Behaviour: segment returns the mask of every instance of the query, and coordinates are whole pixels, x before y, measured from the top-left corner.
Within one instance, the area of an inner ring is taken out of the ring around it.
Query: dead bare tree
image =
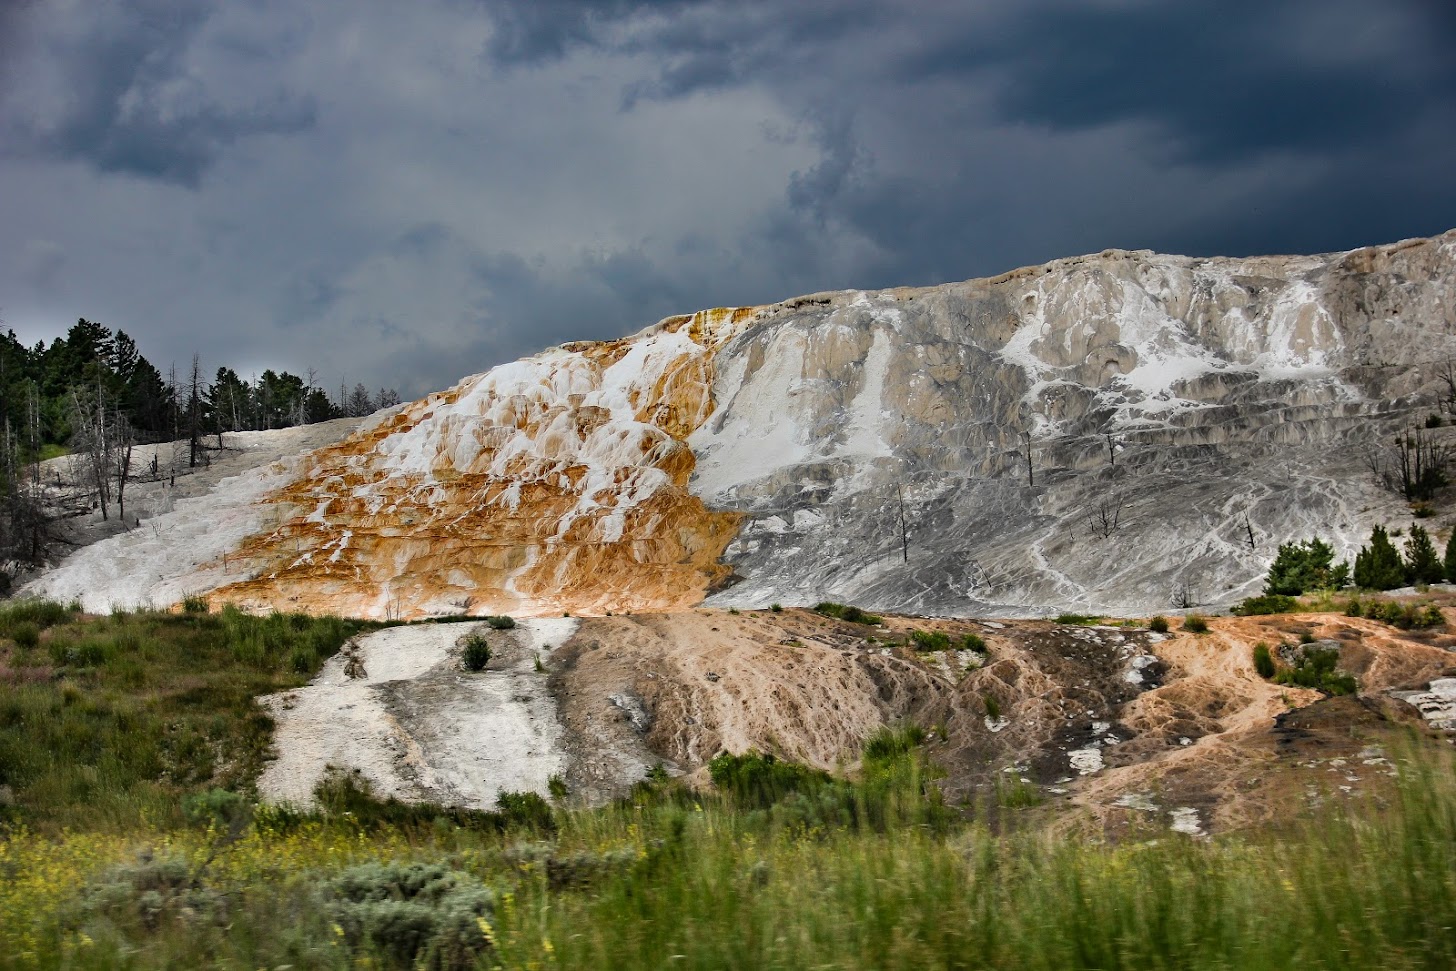
[[[1244,524],[1247,535],[1247,540],[1250,550],[1254,551],[1256,548],[1255,534],[1247,513],[1244,517]]]
[[[1089,530],[1092,534],[1105,539],[1110,537],[1117,529],[1120,524],[1120,519],[1124,504],[1108,500],[1103,500],[1087,515],[1086,520]]]
[[[1114,437],[1110,431],[1104,432],[1104,437],[1109,459],[1109,465],[1115,468],[1116,449],[1120,443]]]
[[[1395,456],[1402,494],[1409,500],[1429,500],[1446,481],[1445,471],[1451,460],[1451,449],[1449,445],[1439,444],[1424,435],[1417,429],[1408,429],[1404,436],[1397,436],[1395,441],[1396,451]]]
[[[108,438],[108,407],[99,380],[95,388],[72,388],[68,401],[72,431],[72,449],[79,465],[77,472],[93,488],[103,521],[109,518],[110,480],[113,450]]]
[[[901,537],[902,557],[902,562],[908,564],[908,534],[902,490],[897,482],[896,491],[898,504],[899,524]]]
[[[203,432],[203,381],[200,356],[194,352],[189,375],[187,411],[187,424],[189,448],[189,468],[195,468],[203,454],[202,436]]]
[[[1186,610],[1199,606],[1201,602],[1198,591],[1185,579],[1180,579],[1174,588],[1170,596],[1170,605],[1176,609]]]
[[[1449,357],[1443,361],[1436,374],[1446,384],[1447,390],[1445,398],[1440,402],[1440,406],[1448,413],[1456,415],[1456,361]]]
[[[116,479],[116,501],[119,517],[125,524],[125,509],[124,500],[126,484],[129,478],[135,438],[134,430],[127,416],[118,409],[113,413],[112,432],[114,472]]]
[[[1034,487],[1034,473],[1032,455],[1032,442],[1030,432],[1023,431],[1021,434],[1024,450],[1024,455],[1027,465],[1028,485]]]

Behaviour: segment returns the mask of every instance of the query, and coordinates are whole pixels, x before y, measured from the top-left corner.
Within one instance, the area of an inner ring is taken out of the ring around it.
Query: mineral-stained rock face
[[[156,529],[157,592],[212,589],[214,600],[374,615],[671,609],[699,602],[753,606],[834,598],[876,608],[941,613],[1143,612],[1253,593],[1278,544],[1320,534],[1348,556],[1375,522],[1400,523],[1409,507],[1372,483],[1367,454],[1435,410],[1445,361],[1456,356],[1456,230],[1437,237],[1325,256],[1206,260],[1116,250],[930,289],[816,294],[769,306],[672,318],[622,341],[564,345],[472,378],[386,416],[279,474],[260,526],[218,567],[179,560]]]
[[[683,440],[711,414],[714,353],[753,316],[750,310],[719,310],[669,320],[632,339],[561,347],[466,380],[452,390],[423,399],[318,453],[311,470],[268,497],[278,510],[275,527],[248,539],[236,556],[252,577],[215,590],[214,598],[255,606],[324,608],[380,616],[409,616],[474,609],[513,614],[693,605],[729,571],[717,561],[737,529],[736,513],[709,510],[685,488],[696,461]]]

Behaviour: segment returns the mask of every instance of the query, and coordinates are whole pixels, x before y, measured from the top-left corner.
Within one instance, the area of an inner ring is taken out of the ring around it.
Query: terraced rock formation
[[[942,287],[816,294],[776,304],[674,317],[620,341],[560,345],[379,417],[342,441],[251,480],[246,476],[153,521],[151,538],[129,534],[128,562],[147,564],[148,582],[122,584],[128,595],[168,602],[187,590],[248,605],[404,617],[436,613],[597,613],[840,599],[873,608],[953,615],[1046,615],[1069,609],[1136,614],[1183,604],[1230,601],[1253,591],[1279,543],[1318,534],[1349,555],[1375,522],[1400,523],[1409,507],[1373,482],[1366,455],[1437,409],[1445,363],[1456,355],[1456,230],[1438,237],[1321,256],[1199,259],[1115,250]],[[118,599],[96,546],[32,587],[32,593],[77,592],[100,608]],[[235,540],[205,561],[167,538],[195,534],[166,517],[217,517],[224,510]]]

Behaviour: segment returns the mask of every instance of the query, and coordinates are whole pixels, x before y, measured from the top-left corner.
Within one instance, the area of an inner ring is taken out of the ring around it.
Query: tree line
[[[0,556],[0,573],[13,573],[17,566],[38,562],[56,538],[43,498],[38,465],[43,459],[70,451],[104,518],[125,514],[125,486],[140,470],[132,467],[132,448],[138,444],[181,440],[187,467],[206,462],[211,435],[220,448],[222,433],[280,428],[369,413],[399,403],[401,397],[391,388],[372,393],[360,383],[350,389],[343,383],[332,397],[319,386],[311,369],[305,377],[270,369],[246,381],[231,367],[219,367],[209,380],[196,354],[182,375],[173,364],[165,375],[143,355],[131,336],[82,318],[62,337],[27,348],[11,330],[0,336]],[[148,472],[161,474],[154,459]]]

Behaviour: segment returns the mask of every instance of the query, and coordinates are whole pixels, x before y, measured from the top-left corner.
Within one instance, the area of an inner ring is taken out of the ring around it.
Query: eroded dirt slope
[[[853,771],[864,740],[882,726],[912,722],[929,730],[929,756],[947,771],[942,784],[948,799],[1001,821],[1011,792],[1032,796],[1056,823],[1111,835],[1152,828],[1199,834],[1286,819],[1322,801],[1377,793],[1389,783],[1408,726],[1430,738],[1443,737],[1435,722],[1423,722],[1417,692],[1456,674],[1456,636],[1444,630],[1410,634],[1374,621],[1332,614],[1210,619],[1210,632],[1157,634],[1142,626],[884,617],[879,624],[845,623],[805,609],[743,612],[702,608],[678,613],[528,620],[515,632],[489,632],[497,654],[483,675],[460,672],[454,645],[469,623],[393,628],[362,637],[309,687],[265,700],[278,721],[278,759],[260,783],[269,798],[304,801],[328,765],[362,772],[385,794],[486,808],[501,790],[546,790],[550,776],[561,775],[576,800],[595,804],[620,794],[657,764],[701,784],[715,754],[756,749],[830,770]],[[1302,641],[1339,650],[1341,668],[1361,680],[1357,696],[1337,697],[1266,681],[1253,669],[1252,648],[1261,641],[1290,658]],[[945,635],[946,650],[916,650],[913,633]]]

